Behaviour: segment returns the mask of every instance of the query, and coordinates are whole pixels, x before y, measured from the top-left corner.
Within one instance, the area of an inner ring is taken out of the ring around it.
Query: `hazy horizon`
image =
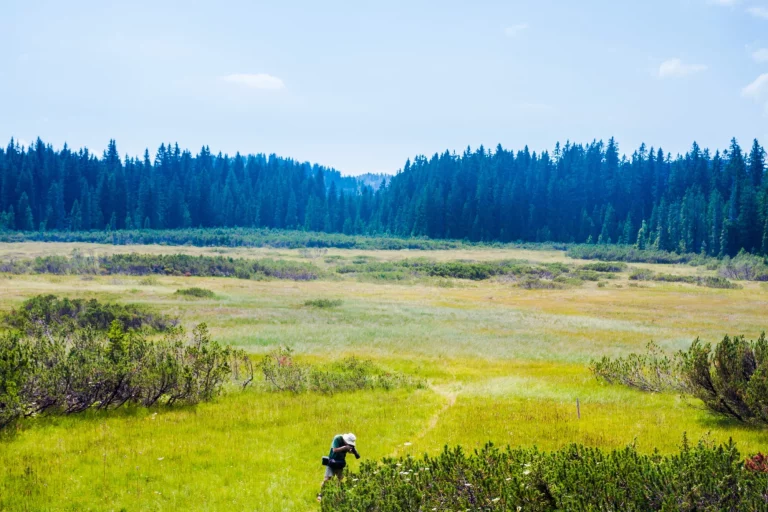
[[[38,136],[55,146],[87,147],[100,153],[114,138],[122,155],[153,154],[161,142],[176,142],[194,152],[206,144],[215,152],[272,153],[337,169],[344,175],[397,172],[408,158],[481,146],[552,151],[556,141],[583,143],[615,136],[623,153],[631,154],[642,142],[673,154],[684,153],[694,141],[713,150],[725,148],[733,136],[746,148],[754,138],[768,140],[768,0],[655,0],[631,6],[603,0],[576,5],[559,1],[479,2],[470,6],[460,3],[396,2],[374,7],[333,1],[322,6],[302,0],[272,5],[233,1],[204,6],[180,2],[134,2],[129,5],[94,1],[29,3],[10,0],[0,37],[8,59],[0,86],[6,105],[0,124],[0,139],[31,142]]]

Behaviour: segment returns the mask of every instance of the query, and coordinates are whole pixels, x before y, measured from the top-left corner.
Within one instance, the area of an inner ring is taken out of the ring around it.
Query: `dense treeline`
[[[85,149],[75,152],[65,146],[60,152],[39,140],[27,150],[12,141],[0,154],[0,227],[12,230],[50,230],[157,229],[191,227],[259,227],[353,234],[369,233],[489,241],[547,241],[603,244],[622,243],[668,251],[713,255],[734,255],[741,249],[768,254],[768,182],[765,178],[765,152],[756,139],[747,152],[733,139],[727,151],[711,153],[694,143],[689,152],[676,157],[643,145],[629,157],[622,157],[616,141],[557,145],[553,153],[481,148],[458,155],[447,152],[406,162],[402,171],[377,190],[361,184],[351,189],[336,171],[270,155],[213,155],[206,146],[195,156],[175,145],[161,145],[153,160],[146,151],[143,158],[120,158],[114,140],[99,159]]]

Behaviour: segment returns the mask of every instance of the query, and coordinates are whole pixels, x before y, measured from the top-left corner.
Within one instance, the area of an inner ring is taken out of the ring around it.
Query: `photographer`
[[[347,453],[351,453],[357,458],[361,458],[356,449],[356,436],[351,432],[346,434],[340,434],[335,436],[332,441],[329,456],[322,462],[326,466],[324,479],[321,487],[321,491],[324,484],[335,476],[341,481],[343,478],[343,471],[346,464],[346,457]],[[321,500],[322,494],[318,494],[318,501]]]

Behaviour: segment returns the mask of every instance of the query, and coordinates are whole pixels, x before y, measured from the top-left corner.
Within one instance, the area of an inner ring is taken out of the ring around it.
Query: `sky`
[[[768,0],[638,0],[402,1],[227,1],[50,1],[4,0],[0,25],[0,46],[4,55],[0,73],[0,144],[14,137],[25,145],[39,137],[49,144],[102,151],[113,138],[121,154],[140,155],[148,147],[152,156],[161,142],[177,142],[195,153],[205,144],[214,152],[275,154],[333,167],[345,174],[395,172],[416,155],[500,145],[509,149],[551,150],[557,141],[587,142],[615,137],[622,151],[631,154],[642,142],[674,154],[685,152],[695,140],[703,147],[725,148],[733,136],[747,147],[755,137],[768,145]]]

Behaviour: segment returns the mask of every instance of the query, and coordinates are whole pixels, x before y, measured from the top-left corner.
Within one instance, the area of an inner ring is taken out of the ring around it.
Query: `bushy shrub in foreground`
[[[667,356],[653,343],[649,344],[647,354],[631,354],[627,357],[612,359],[605,357],[599,361],[592,361],[589,368],[597,378],[612,384],[616,383],[651,392],[676,391],[692,395],[700,399],[711,411],[745,422],[768,424],[768,340],[764,332],[756,341],[748,341],[744,336],[726,337],[713,348],[697,339],[687,351],[681,351],[671,357]]]
[[[423,388],[425,384],[422,380],[398,373],[386,371],[378,367],[371,360],[362,360],[352,357],[335,362],[319,365],[301,364],[294,360],[291,348],[281,347],[266,355],[259,365],[268,388],[274,391],[289,391],[295,393],[311,391],[329,394],[340,392],[368,389]]]
[[[709,409],[745,422],[759,422],[768,424],[768,341],[764,332],[757,341],[749,341],[743,336],[731,337],[727,336],[713,348],[708,344],[703,344],[697,339],[688,351],[681,353],[683,376],[692,394],[702,400]]]
[[[437,456],[387,458],[380,462],[363,462],[358,472],[349,474],[341,484],[335,481],[326,484],[321,505],[323,511],[344,512],[348,511],[393,512],[443,510],[522,511],[591,511],[595,510],[616,511],[735,511],[768,509],[768,473],[747,469],[733,442],[718,447],[700,443],[691,447],[684,439],[680,452],[670,456],[640,454],[633,446],[610,452],[575,444],[554,452],[541,452],[534,448],[499,449],[491,444],[469,455],[460,448],[447,449]]]
[[[223,385],[244,366],[246,385],[253,376],[250,361],[242,351],[223,346],[211,339],[205,324],[199,324],[188,338],[182,328],[174,328],[161,340],[155,341],[136,331],[125,332],[118,321],[114,321],[107,333],[89,329],[79,329],[57,336],[42,331],[30,336],[13,333],[0,334],[0,428],[19,419],[45,412],[67,414],[82,412],[90,408],[105,409],[116,408],[128,403],[149,407],[157,403],[194,403],[211,399],[221,391]]]
[[[131,304],[103,303],[94,298],[89,300],[62,298],[51,294],[35,296],[24,301],[20,307],[5,315],[4,322],[10,327],[28,333],[42,329],[57,333],[63,331],[69,331],[79,328],[90,328],[103,331],[107,330],[113,322],[117,321],[123,330],[136,330],[146,328],[158,331],[164,331],[176,325],[177,320],[166,315],[153,312],[144,307]]]
[[[613,359],[606,357],[590,362],[590,371],[598,378],[610,384],[619,384],[649,392],[683,391],[687,389],[682,376],[682,363],[678,354],[672,357],[663,353],[659,346],[652,342],[647,345],[647,352],[643,354],[631,354],[625,357]]]

